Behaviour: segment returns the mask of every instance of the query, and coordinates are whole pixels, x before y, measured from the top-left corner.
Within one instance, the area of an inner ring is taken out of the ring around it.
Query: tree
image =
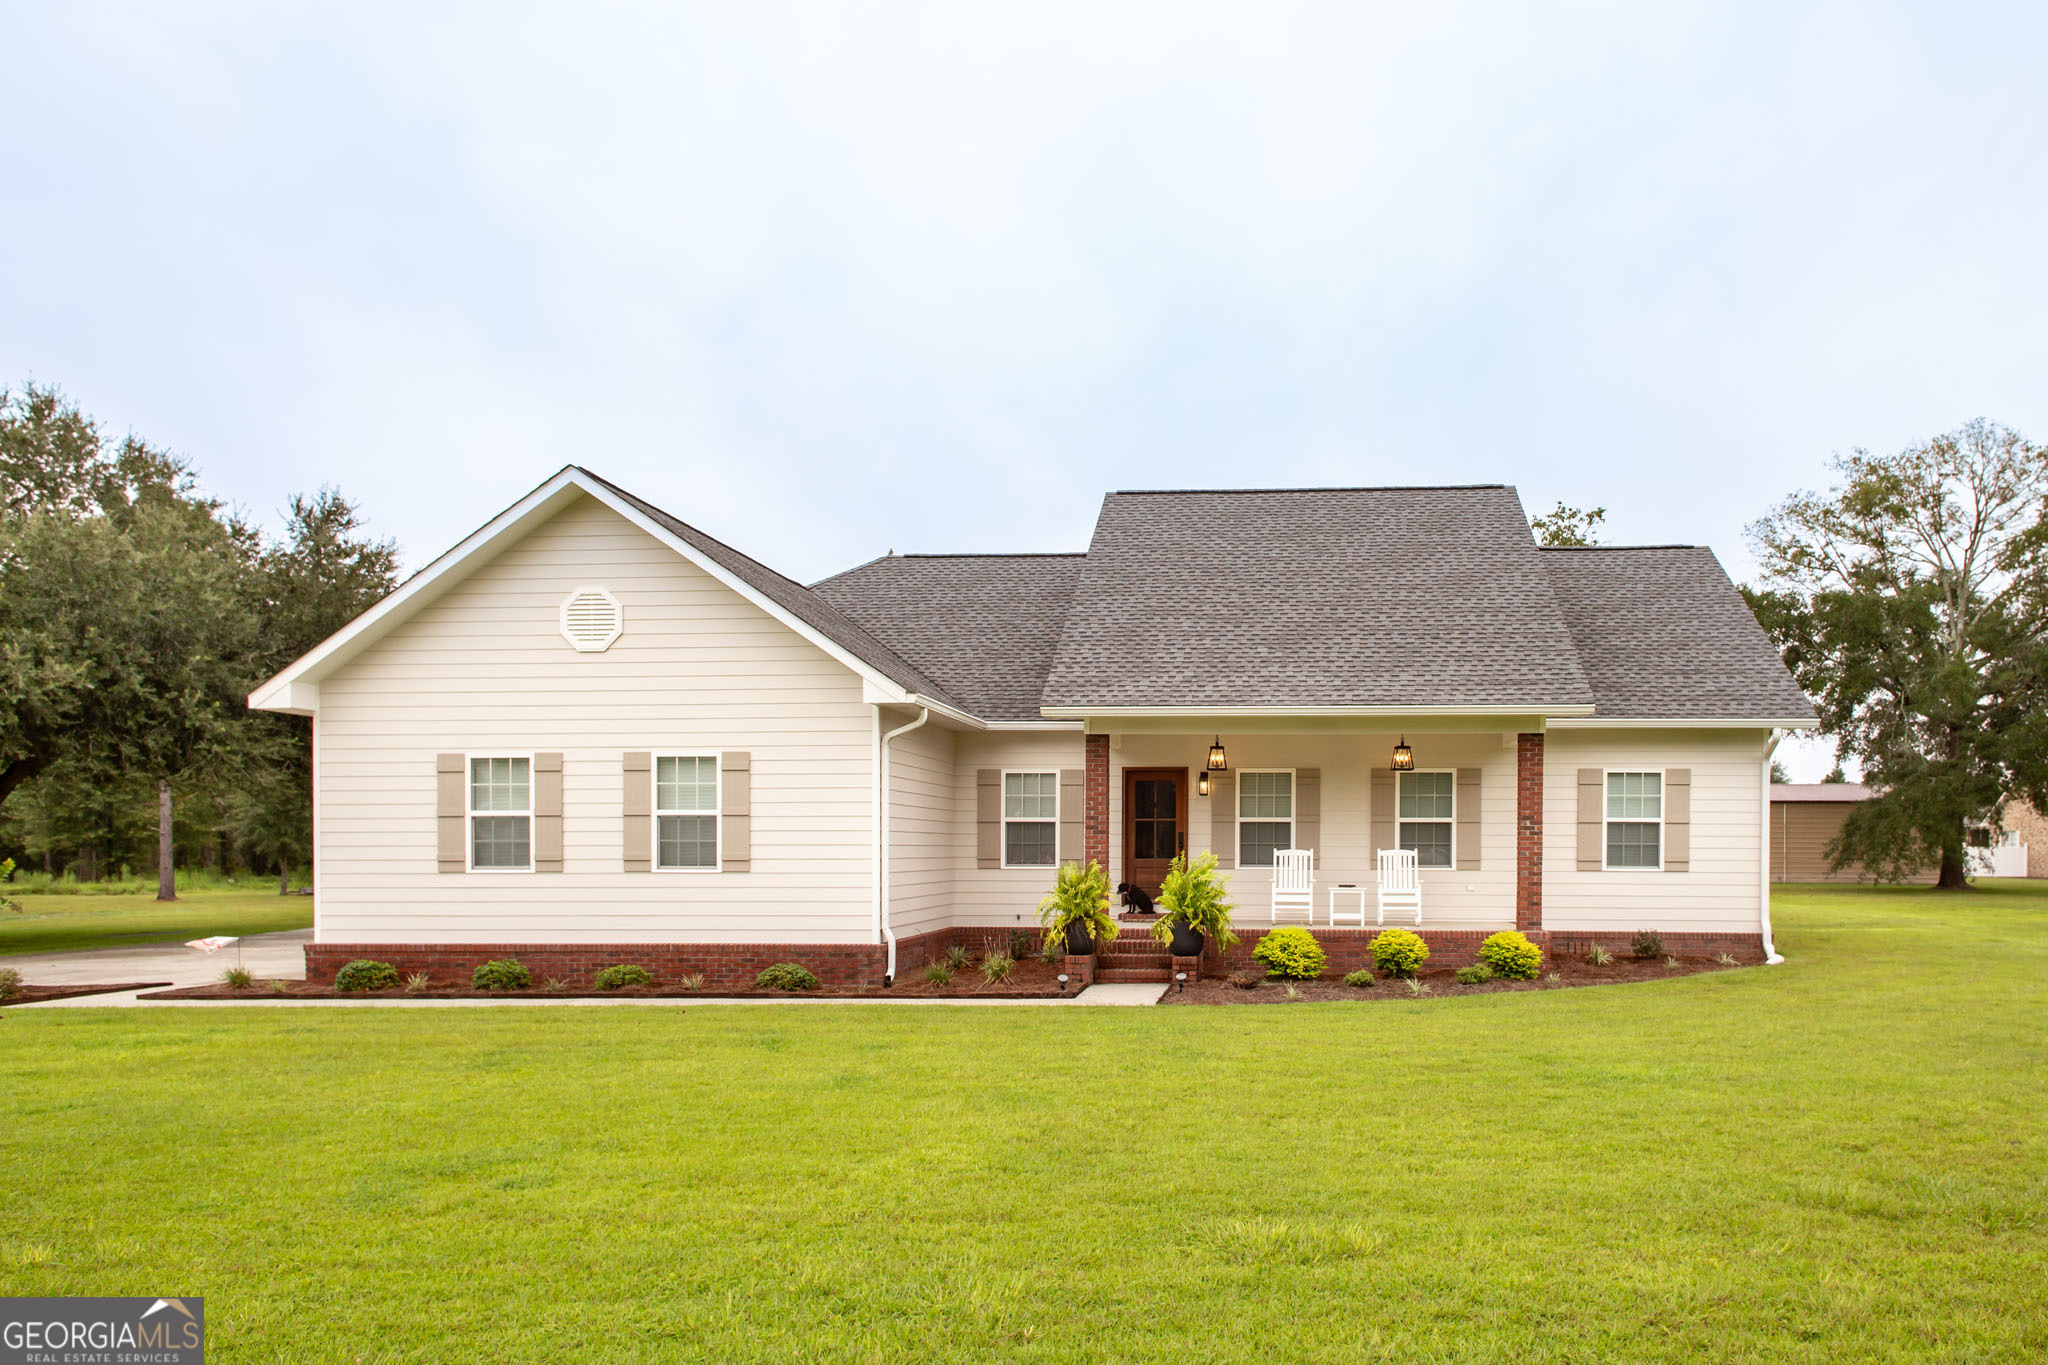
[[[1774,784],[1788,784],[1792,780],[1789,772],[1781,761],[1773,758],[1770,765],[1770,781]]]
[[[1749,529],[1765,584],[1744,594],[1818,708],[1839,755],[1853,755],[1878,796],[1856,806],[1828,852],[1835,868],[1857,860],[1885,879],[1898,879],[1936,862],[1942,888],[1965,887],[1965,830],[1971,822],[1995,822],[2002,799],[2014,793],[2048,806],[2048,660],[2048,453],[2009,429],[1980,420],[1894,455],[1875,456],[1861,449],[1832,462],[1840,484],[1827,494],[1798,493]]]
[[[1539,544],[1548,547],[1591,547],[1597,544],[1597,527],[1605,518],[1605,508],[1581,509],[1569,507],[1560,501],[1552,512],[1531,519],[1531,527]]]

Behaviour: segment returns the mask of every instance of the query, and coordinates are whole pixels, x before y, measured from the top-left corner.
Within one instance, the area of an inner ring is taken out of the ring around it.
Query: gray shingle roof
[[[1039,721],[1040,696],[1082,562],[1081,555],[995,555],[889,555],[811,586],[817,595],[892,645],[915,666],[940,680],[977,716],[988,720]]]
[[[607,488],[678,538],[682,539],[815,630],[906,689],[961,709],[960,699],[858,623],[812,591],[585,468],[581,473]]]
[[[1540,552],[1594,692],[1599,716],[1677,719],[1812,719],[1815,712],[1712,552],[1704,547],[1661,546],[1544,550]]]
[[[1594,700],[1514,490],[1496,486],[1116,493],[1106,496],[1044,694],[1046,706],[1584,706]]]

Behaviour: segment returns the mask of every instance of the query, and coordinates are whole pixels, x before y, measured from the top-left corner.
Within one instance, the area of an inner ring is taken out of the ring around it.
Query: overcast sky
[[[566,462],[583,463],[805,581],[888,550],[1082,549],[1102,491],[1111,488],[1512,481],[1533,513],[1558,500],[1607,506],[1611,541],[1710,543],[1739,579],[1750,569],[1741,528],[1792,488],[1821,483],[1831,450],[1896,447],[1983,415],[2047,437],[2047,7],[2014,5],[1175,5],[481,6],[91,5],[10,5],[0,96],[9,160],[0,230],[0,384],[56,383],[95,415],[193,458],[210,489],[269,519],[293,491],[338,484],[418,566]]]

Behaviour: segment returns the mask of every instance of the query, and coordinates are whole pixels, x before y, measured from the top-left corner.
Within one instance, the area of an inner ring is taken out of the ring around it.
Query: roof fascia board
[[[1561,718],[1551,720],[1551,729],[1759,729],[1810,730],[1820,727],[1816,718],[1636,718],[1596,716]]]
[[[1091,714],[1083,722],[1087,733],[1162,734],[1214,731],[1241,734],[1335,733],[1463,733],[1540,732],[1546,728],[1546,717],[1523,710],[1484,714],[1425,713],[1409,710],[1383,713],[1302,711],[1291,715],[1271,711],[1235,712],[1212,710],[1175,715]]]
[[[987,728],[987,723],[968,713],[919,693],[909,691],[878,674],[863,673],[863,703],[873,705],[908,706],[927,708],[935,715],[968,728],[978,729]]]

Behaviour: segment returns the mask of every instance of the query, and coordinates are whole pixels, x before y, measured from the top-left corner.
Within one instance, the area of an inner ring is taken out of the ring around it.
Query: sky
[[[96,417],[191,458],[209,490],[271,524],[292,493],[337,485],[420,566],[566,463],[581,463],[805,582],[889,551],[1084,549],[1102,492],[1113,488],[1513,482],[1532,514],[1557,502],[1604,507],[1613,543],[1708,543],[1739,581],[1753,571],[1742,528],[1798,487],[1824,487],[1833,451],[1899,448],[1981,415],[2047,438],[2048,170],[2048,7],[1964,4],[1417,4],[645,5],[10,4],[0,83],[9,165],[0,207],[0,385],[56,384]]]

